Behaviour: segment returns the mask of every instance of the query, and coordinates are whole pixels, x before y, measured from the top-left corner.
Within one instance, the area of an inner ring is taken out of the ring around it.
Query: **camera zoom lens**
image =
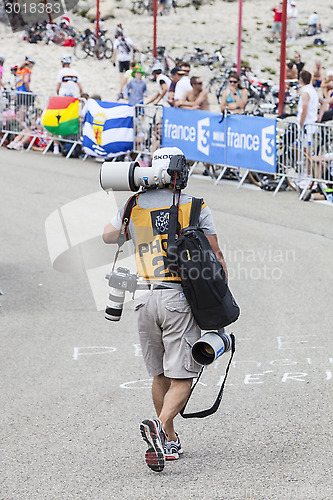
[[[125,290],[115,289],[117,288],[110,288],[109,299],[105,311],[105,319],[112,321],[119,321],[121,317],[125,295]]]

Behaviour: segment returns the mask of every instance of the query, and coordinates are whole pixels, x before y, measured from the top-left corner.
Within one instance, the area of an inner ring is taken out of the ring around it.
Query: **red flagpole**
[[[155,59],[157,52],[156,48],[157,42],[157,0],[153,0],[153,56]]]
[[[283,0],[282,15],[282,24],[281,37],[280,60],[280,76],[279,91],[278,114],[282,114],[284,109],[285,95],[286,66],[286,37],[287,15],[287,0]]]
[[[237,72],[240,76],[241,70],[241,55],[242,35],[242,0],[239,0],[239,13],[238,32],[238,39],[237,58]]]
[[[99,37],[99,31],[100,14],[100,10],[99,8],[100,4],[100,0],[96,0],[96,39],[100,38]]]

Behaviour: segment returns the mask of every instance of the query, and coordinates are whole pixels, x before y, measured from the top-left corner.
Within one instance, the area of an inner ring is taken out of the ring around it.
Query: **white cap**
[[[162,65],[158,62],[156,63],[155,63],[152,69],[152,72],[157,71],[163,71],[163,69]]]
[[[183,151],[176,147],[167,147],[163,148],[160,148],[156,150],[153,154],[152,165],[152,167],[157,167],[160,169],[167,169],[169,166],[170,160],[173,156],[178,155],[184,155]]]

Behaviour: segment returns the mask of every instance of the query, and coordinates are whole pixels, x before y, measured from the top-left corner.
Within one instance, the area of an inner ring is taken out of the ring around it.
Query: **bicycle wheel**
[[[132,8],[133,13],[142,15],[144,13],[145,9],[145,5],[143,1],[139,0],[139,1],[134,2]]]
[[[104,40],[105,47],[104,56],[107,59],[111,59],[113,54],[113,44],[111,39],[108,38]]]
[[[89,54],[89,50],[87,48],[87,44],[88,46],[87,40],[80,40],[74,47],[74,55],[79,59],[83,59],[87,58]]]
[[[93,48],[93,54],[96,58],[100,60],[104,58],[105,54],[105,44],[103,40],[98,39]]]
[[[227,87],[228,86],[228,82],[226,78],[220,85],[217,91],[216,90],[216,95],[218,103],[222,102],[221,101],[222,95],[224,91]]]
[[[259,109],[259,101],[258,99],[254,97],[253,97],[248,98],[248,99],[244,109],[244,114],[255,115],[258,113]]]

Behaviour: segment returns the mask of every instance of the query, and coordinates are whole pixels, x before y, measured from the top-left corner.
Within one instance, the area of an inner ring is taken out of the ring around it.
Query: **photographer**
[[[135,246],[135,254],[138,274],[147,283],[150,290],[140,301],[137,306],[139,336],[144,360],[149,375],[153,377],[152,398],[158,418],[144,420],[140,427],[142,436],[148,447],[145,457],[147,465],[155,472],[163,471],[165,460],[175,460],[183,453],[179,437],[174,428],[174,419],[186,402],[190,393],[193,378],[197,377],[201,367],[191,358],[191,347],[200,337],[200,330],[193,316],[182,290],[180,277],[170,274],[166,262],[166,252],[170,206],[173,202],[173,190],[169,183],[158,189],[146,189],[137,198],[131,213],[129,227],[130,236]],[[210,210],[203,202],[199,223],[219,261],[226,272],[226,267],[222,252],[219,247],[216,231]],[[153,155],[152,168],[162,172],[167,170],[171,158],[175,155],[183,155],[181,150],[175,147],[158,149]],[[104,243],[117,243],[126,203],[105,227],[103,237]],[[178,219],[181,229],[189,225],[192,196],[182,193],[179,200]],[[186,164],[186,181],[189,169]]]

